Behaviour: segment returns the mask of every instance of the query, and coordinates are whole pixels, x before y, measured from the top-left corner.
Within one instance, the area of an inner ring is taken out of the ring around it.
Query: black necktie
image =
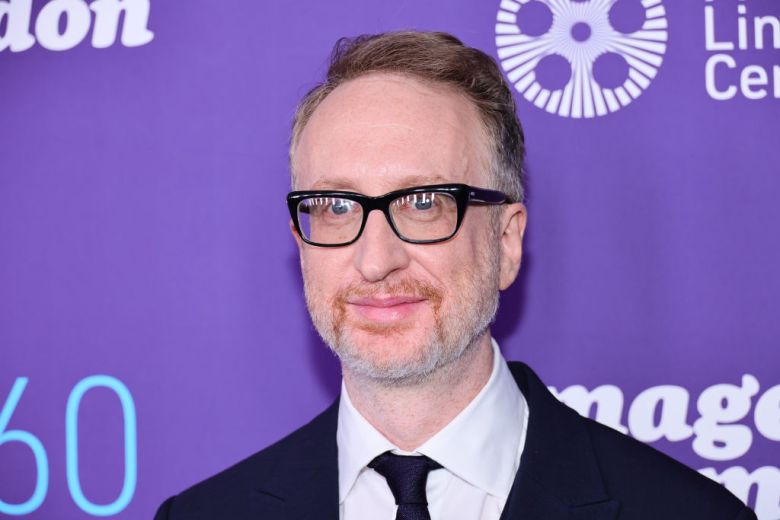
[[[398,508],[395,520],[431,520],[427,506],[426,487],[428,472],[443,467],[439,464],[426,456],[406,456],[396,455],[390,452],[385,452],[370,462],[368,466],[384,476],[394,496]]]

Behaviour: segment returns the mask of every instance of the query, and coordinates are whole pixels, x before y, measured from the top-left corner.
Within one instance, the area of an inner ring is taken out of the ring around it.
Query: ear
[[[526,207],[521,203],[514,203],[504,207],[504,211],[501,217],[500,238],[501,255],[500,266],[500,289],[504,290],[512,284],[516,278],[520,268],[522,256],[522,242],[526,226],[527,218]]]
[[[290,230],[294,238],[299,249],[299,251],[302,247],[303,243],[296,229],[292,220],[293,219],[290,219],[289,224]]]

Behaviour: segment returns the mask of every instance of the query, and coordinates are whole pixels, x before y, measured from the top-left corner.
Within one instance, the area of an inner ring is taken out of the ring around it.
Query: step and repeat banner
[[[677,458],[731,489],[765,520],[780,516],[780,0],[580,0],[342,1],[0,0],[0,517],[33,519],[150,518],[160,501],[275,441],[322,410],[338,395],[339,367],[311,326],[304,304],[297,255],[284,198],[290,186],[286,157],[292,114],[299,98],[322,78],[331,46],[339,37],[407,28],[448,31],[496,58],[515,92],[528,146],[529,220],[521,278],[503,296],[494,332],[507,358],[528,361],[564,403]]]

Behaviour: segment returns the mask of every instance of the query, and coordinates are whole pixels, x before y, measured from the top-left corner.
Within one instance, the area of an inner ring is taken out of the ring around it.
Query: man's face
[[[360,240],[346,247],[326,248],[308,245],[298,240],[307,304],[316,329],[341,359],[343,370],[389,383],[420,380],[439,367],[454,361],[471,345],[486,338],[486,329],[497,309],[501,264],[500,223],[486,207],[471,206],[457,235],[446,242],[434,244],[408,244],[396,237],[381,211],[371,212]],[[375,196],[399,189],[428,184],[461,183],[490,188],[486,140],[477,110],[468,100],[444,86],[429,84],[398,75],[372,74],[340,85],[320,104],[302,132],[293,158],[297,190],[339,189]]]

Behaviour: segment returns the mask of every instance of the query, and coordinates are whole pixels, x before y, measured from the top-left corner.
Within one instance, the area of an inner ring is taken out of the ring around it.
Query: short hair
[[[425,81],[444,84],[452,87],[475,104],[484,126],[491,149],[490,166],[495,188],[505,192],[512,200],[523,202],[525,193],[525,175],[523,166],[525,151],[523,130],[517,116],[515,103],[511,91],[495,61],[482,51],[466,46],[454,36],[441,32],[399,31],[339,39],[333,49],[325,81],[312,89],[304,96],[295,113],[290,146],[290,163],[302,132],[317,107],[338,86],[350,80],[372,73],[382,72],[402,74]]]

